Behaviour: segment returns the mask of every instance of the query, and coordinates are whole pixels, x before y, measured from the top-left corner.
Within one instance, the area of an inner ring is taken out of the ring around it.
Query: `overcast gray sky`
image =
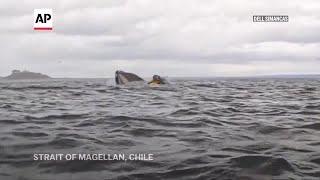
[[[279,74],[309,74],[320,73],[320,0],[314,0],[198,0],[50,0],[31,0],[27,1],[15,0],[1,0],[0,5],[0,76],[8,75],[12,69],[19,69],[45,73],[55,77],[112,77],[117,69],[133,72],[143,76],[150,76],[155,73],[167,76],[237,76]],[[37,8],[53,8],[53,32],[39,32],[33,30],[33,11]],[[289,15],[289,23],[252,23],[252,16],[257,14],[269,15]]]

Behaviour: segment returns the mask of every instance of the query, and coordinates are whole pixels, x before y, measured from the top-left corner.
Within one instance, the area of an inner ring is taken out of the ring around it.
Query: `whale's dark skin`
[[[144,81],[143,79],[135,74],[122,71],[116,71],[115,74],[115,81],[117,85],[121,85],[126,84],[130,82],[139,81]]]

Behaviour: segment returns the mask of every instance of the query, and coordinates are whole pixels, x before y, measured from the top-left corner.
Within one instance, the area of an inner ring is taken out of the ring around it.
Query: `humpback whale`
[[[115,72],[115,80],[116,84],[120,85],[130,83],[128,82],[139,81],[144,81],[144,80],[135,74],[122,71],[119,71],[119,70]]]

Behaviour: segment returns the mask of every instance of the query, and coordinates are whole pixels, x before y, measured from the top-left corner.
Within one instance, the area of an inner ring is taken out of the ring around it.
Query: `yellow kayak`
[[[157,83],[149,83],[149,86],[152,87],[159,87],[161,85]]]

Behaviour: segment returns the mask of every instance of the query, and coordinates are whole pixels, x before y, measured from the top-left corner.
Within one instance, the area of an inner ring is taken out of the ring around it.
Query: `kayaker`
[[[149,82],[147,83],[150,84],[166,84],[165,81],[166,80],[162,78],[158,75],[153,75],[153,79]]]

